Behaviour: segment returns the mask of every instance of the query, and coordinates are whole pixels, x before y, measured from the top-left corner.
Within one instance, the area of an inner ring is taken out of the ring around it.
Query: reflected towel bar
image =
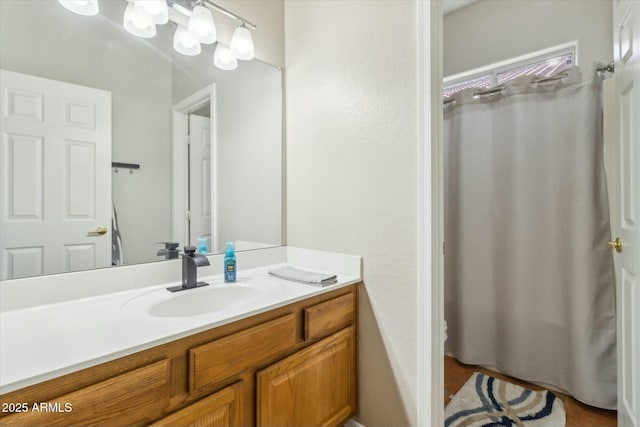
[[[119,162],[112,162],[112,168],[115,168],[115,172],[117,173],[119,168],[125,169],[129,169],[130,173],[133,173],[133,170],[137,170],[140,169],[140,164],[125,163]]]

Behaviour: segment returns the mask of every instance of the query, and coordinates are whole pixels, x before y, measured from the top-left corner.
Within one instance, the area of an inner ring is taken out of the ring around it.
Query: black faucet
[[[164,256],[166,260],[173,259],[177,259],[179,255],[179,248],[178,250],[179,243],[175,242],[157,242],[160,244],[164,244],[166,248],[157,250],[157,256]]]
[[[205,256],[196,253],[196,247],[192,246],[186,246],[184,249],[184,255],[182,255],[182,285],[166,288],[172,292],[176,292],[210,285],[207,283],[197,281],[197,267],[211,265]]]

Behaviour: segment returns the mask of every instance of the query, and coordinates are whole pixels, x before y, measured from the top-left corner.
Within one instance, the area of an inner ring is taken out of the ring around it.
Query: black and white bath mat
[[[496,378],[476,372],[454,396],[445,409],[445,427],[497,427],[501,426],[514,427],[565,427],[565,415],[564,404],[549,391],[542,391],[536,392]]]

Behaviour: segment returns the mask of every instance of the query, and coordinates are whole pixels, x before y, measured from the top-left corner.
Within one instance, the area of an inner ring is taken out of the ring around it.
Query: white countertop
[[[198,278],[211,286],[174,293],[169,292],[164,288],[180,283],[170,283],[62,302],[8,311],[0,313],[0,395],[18,389],[131,354],[190,335],[352,284],[361,281],[360,276],[337,273],[339,283],[322,288],[275,278],[266,274],[269,270],[286,264],[278,264],[238,271],[237,284],[224,284],[222,274]],[[259,294],[243,304],[229,307],[217,312],[181,317],[156,317],[149,314],[149,308],[154,304],[189,293],[206,292],[210,289],[225,286],[249,286]]]

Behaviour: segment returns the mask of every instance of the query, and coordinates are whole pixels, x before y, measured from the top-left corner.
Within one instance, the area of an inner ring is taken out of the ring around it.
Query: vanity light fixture
[[[254,58],[254,45],[251,33],[245,26],[244,23],[240,27],[236,28],[233,34],[230,44],[230,49],[237,59],[244,60],[250,60]]]
[[[123,23],[124,28],[130,33],[143,38],[153,38],[156,34],[156,25],[154,24],[149,16],[140,5],[133,2],[129,2],[124,12]]]
[[[219,69],[228,71],[236,69],[238,65],[237,60],[235,56],[228,47],[218,42],[214,54],[214,65]]]
[[[191,17],[190,16],[188,23],[188,31],[201,43],[210,44],[215,42],[217,37],[216,27],[211,14],[211,11],[202,5],[198,5],[194,7]]]
[[[173,46],[176,51],[184,55],[191,56],[195,56],[201,53],[201,45],[191,32],[187,28],[183,26],[178,24],[175,33],[174,32]]]
[[[136,0],[133,2],[145,12],[153,23],[157,25],[165,25],[168,21],[168,6],[165,0]]]
[[[202,50],[201,43],[210,44],[217,42],[217,33],[212,11],[230,17],[241,24],[234,32],[229,47],[218,42],[214,52],[214,65],[223,70],[232,70],[238,68],[237,60],[252,60],[255,56],[255,50],[252,35],[248,28],[253,30],[257,29],[256,25],[214,3],[210,0],[189,0],[191,5],[195,4],[193,11],[183,6],[176,0],[125,0],[127,4],[123,18],[123,26],[130,33],[143,38],[152,38],[157,34],[156,25],[164,25],[170,20],[177,25],[173,41],[174,49],[183,55],[194,56],[200,54]],[[98,0],[57,0],[63,7],[78,14],[88,16],[96,15],[99,11]]]
[[[98,0],[58,0],[61,5],[67,9],[77,14],[85,16],[93,16],[98,14],[99,10]]]

